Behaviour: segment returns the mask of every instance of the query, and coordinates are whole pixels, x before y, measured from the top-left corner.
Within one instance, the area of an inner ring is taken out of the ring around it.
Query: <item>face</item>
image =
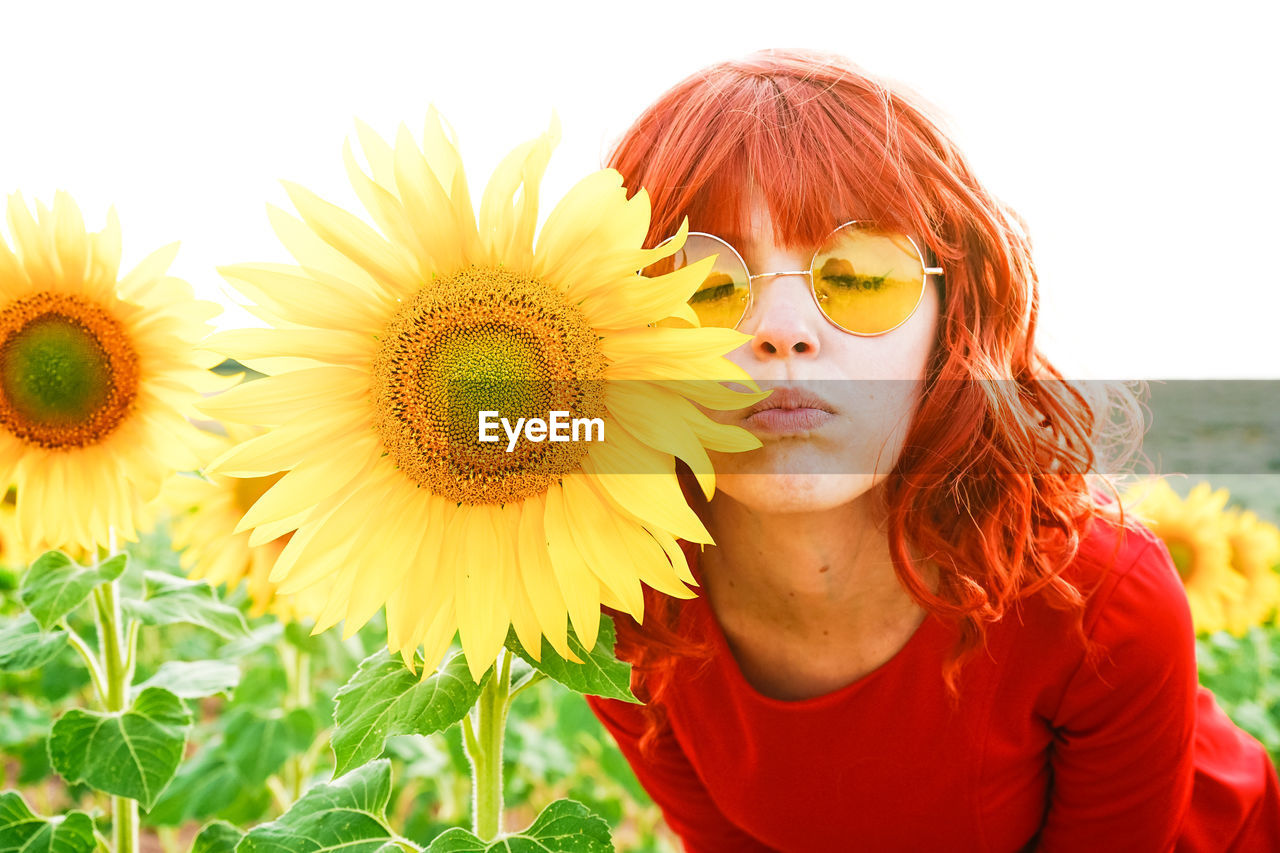
[[[885,479],[900,454],[934,345],[939,313],[939,295],[931,276],[916,312],[898,328],[876,337],[855,336],[833,325],[814,302],[807,275],[780,275],[753,280],[753,304],[737,328],[753,338],[728,356],[762,386],[778,390],[761,406],[783,406],[762,411],[708,412],[716,420],[749,429],[765,443],[761,449],[744,453],[712,453],[718,491],[758,512],[804,512],[826,510],[856,501]],[[774,245],[767,208],[756,202],[750,206],[749,239],[737,247],[752,273],[807,269],[816,246],[785,249]]]

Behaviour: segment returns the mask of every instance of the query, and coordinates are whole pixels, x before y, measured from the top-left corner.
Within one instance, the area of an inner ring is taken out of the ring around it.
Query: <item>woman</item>
[[[723,415],[760,436],[761,450],[716,458],[719,490],[710,502],[685,489],[718,544],[690,555],[703,595],[685,603],[649,594],[643,627],[619,615],[619,654],[633,662],[633,686],[647,707],[593,698],[590,702],[689,851],[797,850],[1280,850],[1280,791],[1262,745],[1232,725],[1197,681],[1189,608],[1166,548],[1104,492],[1090,489],[1104,410],[1092,408],[1035,349],[1038,290],[1027,241],[1014,216],[977,183],[959,152],[918,107],[841,59],[798,51],[771,51],[711,67],[676,86],[641,116],[616,147],[609,164],[652,198],[651,244],[673,233],[684,216],[697,233],[676,263],[717,256],[692,304],[704,323],[733,326],[753,337],[730,357],[775,394],[752,409]]]

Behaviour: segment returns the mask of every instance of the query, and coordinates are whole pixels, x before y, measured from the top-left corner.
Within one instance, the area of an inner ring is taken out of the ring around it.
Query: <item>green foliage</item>
[[[242,778],[220,735],[203,739],[195,755],[183,762],[174,778],[146,817],[147,823],[157,826],[179,826],[191,820],[201,821],[214,817],[246,823],[257,821],[268,807],[270,796],[265,787],[253,788]]]
[[[20,599],[43,629],[48,632],[58,621],[85,601],[96,586],[117,579],[126,570],[127,554],[120,553],[94,567],[81,567],[60,551],[48,551],[35,561],[24,577],[20,591]]]
[[[236,846],[243,837],[243,833],[236,827],[224,821],[216,821],[204,827],[194,840],[190,853],[233,853]]]
[[[141,692],[130,708],[120,713],[92,712],[72,708],[54,723],[49,740],[49,753],[54,769],[69,781],[83,781],[99,790],[138,800],[145,808],[150,808],[173,777],[185,748],[191,717],[180,699],[163,688],[151,687]]]
[[[277,820],[253,828],[236,848],[237,853],[317,853],[341,848],[346,853],[381,853],[385,851],[418,850],[416,846],[398,837],[388,826],[385,814],[391,791],[390,762],[375,761],[366,764],[330,783],[314,787]]]
[[[1213,691],[1219,703],[1235,723],[1258,739],[1267,749],[1275,763],[1280,764],[1280,628],[1270,625],[1265,627],[1253,626],[1240,639],[1224,631],[1198,639],[1196,644],[1201,683]]]
[[[238,685],[240,678],[239,668],[234,664],[226,661],[204,660],[200,661],[166,661],[162,663],[156,673],[145,681],[132,687],[136,694],[149,687],[161,687],[184,699],[193,699],[230,691]]]
[[[163,572],[149,571],[144,573],[145,585],[144,597],[140,599],[126,599],[123,605],[125,614],[147,625],[167,625],[177,623],[187,623],[204,627],[226,638],[248,637],[248,629],[240,611],[220,601],[208,584],[177,577]]]
[[[445,729],[459,721],[475,703],[493,670],[482,677],[480,685],[474,684],[465,658],[460,651],[450,657],[439,671],[425,678],[420,678],[409,671],[399,658],[382,649],[362,662],[354,675],[337,694],[335,712],[336,729],[332,741],[336,762],[335,775],[340,775],[381,755],[387,738],[394,735],[415,734],[428,735]]]
[[[438,836],[427,849],[427,853],[563,853],[608,853],[614,850],[608,825],[581,803],[570,800],[559,800],[548,805],[528,828],[487,844],[472,833],[462,829],[452,829]]]
[[[52,818],[38,817],[30,810],[21,796],[13,791],[0,794],[0,853],[92,853],[96,847],[93,822],[87,814],[78,810]]]
[[[615,630],[611,617],[601,614],[597,644],[588,653],[570,627],[568,635],[570,650],[583,662],[574,663],[559,656],[546,640],[542,638],[541,660],[537,660],[522,647],[513,629],[508,634],[505,646],[533,668],[576,692],[639,703],[630,690],[630,665],[614,657]]]
[[[267,711],[251,708],[240,708],[229,716],[226,728],[226,754],[230,757],[242,780],[252,784],[261,784],[278,771],[289,757],[305,750],[315,736],[315,723],[307,710],[298,708],[292,710],[274,709]]]
[[[40,667],[57,656],[68,643],[65,631],[43,632],[34,616],[28,613],[24,613],[17,617],[0,621],[0,671],[23,671]]]

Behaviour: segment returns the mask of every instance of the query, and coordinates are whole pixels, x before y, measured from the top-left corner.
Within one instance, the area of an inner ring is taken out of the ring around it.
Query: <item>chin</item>
[[[769,473],[716,473],[717,496],[721,494],[757,513],[777,514],[819,512],[850,504],[867,495],[885,476],[868,474]]]

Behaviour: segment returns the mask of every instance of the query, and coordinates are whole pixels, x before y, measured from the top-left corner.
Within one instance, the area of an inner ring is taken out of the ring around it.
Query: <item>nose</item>
[[[754,291],[752,307],[738,328],[753,336],[750,346],[756,358],[763,360],[816,357],[819,352],[819,330],[822,317],[814,302],[805,275],[780,275],[776,276],[763,276],[752,281]]]

